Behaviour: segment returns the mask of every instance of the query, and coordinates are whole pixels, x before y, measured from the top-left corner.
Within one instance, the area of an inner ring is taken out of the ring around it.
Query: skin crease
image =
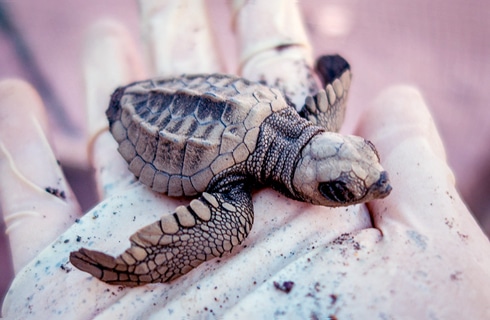
[[[76,223],[69,226],[80,214],[68,188],[57,170],[52,152],[38,130],[48,126],[19,126],[24,132],[15,135],[4,125],[13,119],[42,118],[42,103],[32,88],[20,82],[11,80],[0,83],[0,104],[2,112],[0,165],[2,180],[0,201],[11,240],[13,257],[17,275],[3,305],[2,316],[9,318],[92,318],[96,316],[114,318],[124,314],[127,318],[155,316],[159,318],[170,315],[177,318],[210,316],[270,318],[279,313],[301,318],[316,317],[360,318],[370,315],[398,318],[488,318],[490,295],[490,245],[455,190],[454,179],[445,159],[444,149],[424,101],[415,89],[408,87],[394,87],[385,91],[364,116],[357,133],[373,142],[379,151],[383,166],[390,174],[394,190],[388,198],[368,204],[339,209],[326,209],[289,200],[266,188],[254,194],[256,215],[253,229],[243,247],[225,258],[201,265],[198,272],[193,272],[167,285],[152,285],[131,289],[109,286],[73,269],[67,262],[69,252],[82,246],[90,246],[112,254],[120,253],[127,245],[127,238],[131,231],[150,223],[184,202],[155,194],[133,182],[124,162],[117,153],[115,143],[102,125],[96,126],[107,104],[108,95],[115,87],[143,77],[134,48],[124,30],[113,23],[101,23],[92,30],[84,63],[87,88],[92,156],[101,194],[104,200]],[[281,34],[295,35],[299,32],[276,32],[281,28],[298,28],[296,6],[283,2],[284,10],[270,10],[266,7],[279,8],[279,4],[268,1],[265,8],[241,7],[240,14],[256,16],[255,22],[246,26],[246,19],[235,18],[244,56],[240,70],[246,76],[268,72],[268,77],[277,78],[297,58],[301,59],[310,52],[308,45],[284,51],[280,55],[256,46],[271,38],[282,44]],[[60,179],[68,201],[35,190],[27,181],[44,187],[46,181],[56,183]],[[220,70],[212,51],[203,50],[207,55],[197,57],[197,49],[195,59],[210,70]],[[259,22],[281,21],[281,13],[288,17],[288,24],[268,27],[273,31],[265,35]],[[209,36],[181,37],[201,47],[209,48]],[[167,72],[164,65],[171,60],[161,54],[152,54],[161,74]],[[295,283],[288,295],[275,288],[274,281],[280,284],[289,281]],[[146,4],[142,12],[146,27],[151,23],[148,15],[156,13]],[[154,46],[168,42],[149,36],[147,40]],[[296,73],[294,79],[287,80],[292,88],[299,87]],[[39,233],[31,230],[42,230],[46,238],[38,242]],[[47,161],[32,161],[33,157],[47,156]],[[181,69],[168,71],[179,73],[188,70],[183,62]],[[202,23],[199,13],[190,23]],[[10,202],[13,191],[20,197]],[[27,212],[34,207],[37,218]],[[298,36],[298,42],[304,44],[304,37]],[[14,225],[12,213],[24,213],[16,216]],[[34,141],[29,147],[23,141]],[[245,38],[240,30],[247,30]]]

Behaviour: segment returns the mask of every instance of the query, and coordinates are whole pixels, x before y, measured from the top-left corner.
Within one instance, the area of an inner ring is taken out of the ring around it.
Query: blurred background
[[[299,2],[310,37],[314,45],[316,56],[325,53],[341,53],[352,65],[354,76],[349,104],[367,106],[373,101],[383,88],[395,84],[412,84],[420,89],[430,107],[446,147],[448,160],[456,175],[457,186],[463,198],[486,233],[490,235],[490,88],[490,5],[485,0],[397,0],[305,0]],[[87,28],[100,19],[111,18],[124,23],[138,43],[139,39],[138,7],[135,0],[87,0],[82,2],[73,0],[26,0],[6,1],[0,0],[0,80],[11,77],[26,79],[38,89],[46,105],[53,130],[52,135],[59,159],[83,209],[87,211],[97,203],[91,169],[87,164],[84,103],[84,90],[81,67],[84,38]],[[224,0],[209,0],[209,12],[217,37],[217,45],[228,53],[222,56],[226,65],[231,66],[237,55],[230,25],[229,3]],[[4,235],[5,226],[2,220],[0,227],[0,302],[13,276],[7,239]],[[348,117],[358,118],[359,115],[348,113]],[[347,132],[353,128],[342,128]]]

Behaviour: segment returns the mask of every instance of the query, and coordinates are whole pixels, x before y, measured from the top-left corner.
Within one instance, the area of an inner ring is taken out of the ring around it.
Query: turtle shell
[[[207,74],[145,80],[117,89],[112,96],[110,105],[106,113],[109,121],[111,133],[119,144],[119,152],[128,163],[130,171],[143,183],[158,192],[165,193],[171,196],[191,196],[205,191],[212,178],[221,172],[244,161],[254,152],[262,122],[273,113],[289,106],[278,90],[234,76],[219,74]]]

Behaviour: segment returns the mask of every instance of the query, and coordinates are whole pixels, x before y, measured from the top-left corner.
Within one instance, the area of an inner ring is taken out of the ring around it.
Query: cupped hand
[[[184,201],[153,193],[134,180],[116,149],[116,143],[108,132],[104,113],[112,91],[118,86],[153,75],[229,71],[253,80],[280,80],[297,101],[303,101],[310,76],[309,68],[298,67],[312,64],[311,50],[296,6],[290,2],[234,3],[233,19],[241,56],[235,70],[225,70],[215,46],[203,4],[183,5],[176,1],[141,1],[143,35],[152,74],[146,74],[135,47],[122,27],[112,22],[99,23],[89,34],[84,59],[91,156],[102,201],[83,217],[51,150],[41,102],[32,88],[18,81],[5,81],[0,84],[0,140],[1,202],[11,244],[16,276],[3,305],[2,315],[7,318],[71,318],[116,317],[135,318],[172,316],[178,318],[215,316],[244,317],[248,314],[266,318],[281,314],[300,317],[352,316],[423,317],[450,318],[462,315],[475,318],[489,317],[490,285],[490,245],[457,194],[452,174],[446,163],[443,146],[422,98],[413,88],[397,87],[387,90],[365,115],[357,133],[373,141],[392,180],[393,192],[388,198],[365,205],[336,209],[314,206],[290,200],[267,188],[254,194],[255,222],[248,239],[231,254],[205,263],[175,281],[133,288],[110,286],[75,268],[68,261],[69,253],[83,246],[116,255],[128,247],[128,237],[138,229],[171,212]]]

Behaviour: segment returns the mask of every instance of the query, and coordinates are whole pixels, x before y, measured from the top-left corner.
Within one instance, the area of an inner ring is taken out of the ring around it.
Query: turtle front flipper
[[[326,55],[321,57],[317,60],[316,69],[317,73],[321,80],[323,88],[314,96],[308,96],[305,101],[305,105],[299,113],[303,117],[320,126],[326,128],[327,131],[335,132],[339,131],[344,119],[346,102],[350,87],[352,74],[348,62],[339,55]]]
[[[149,283],[167,282],[185,274],[205,261],[221,256],[243,241],[248,235],[253,223],[253,207],[250,192],[244,190],[243,186],[236,187],[226,193],[203,193],[199,199],[192,200],[188,206],[179,206],[173,214],[164,216],[159,220],[141,229],[130,237],[131,247],[119,256],[115,258],[100,252],[82,248],[70,254],[70,261],[76,267],[109,284],[131,286],[137,286]]]

